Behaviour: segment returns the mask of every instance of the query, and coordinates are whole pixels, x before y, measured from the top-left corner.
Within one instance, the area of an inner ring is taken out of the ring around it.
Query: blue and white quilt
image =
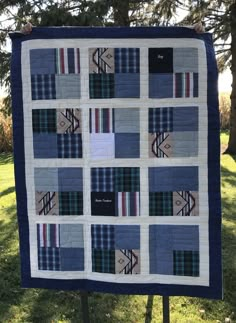
[[[13,47],[12,58],[12,84],[16,185],[23,287],[71,289],[130,294],[183,295],[222,298],[221,276],[221,221],[219,155],[219,124],[217,90],[217,71],[211,34],[197,34],[194,30],[187,28],[72,28],[33,28],[31,35],[12,34]]]

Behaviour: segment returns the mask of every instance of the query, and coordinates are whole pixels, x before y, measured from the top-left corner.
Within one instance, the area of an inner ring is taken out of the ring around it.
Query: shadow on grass
[[[15,192],[15,186],[11,186],[13,187],[10,187],[0,193],[0,197],[3,197],[4,196],[12,193]]]
[[[8,163],[13,163],[13,154],[11,153],[0,153],[0,165],[4,165]]]
[[[17,237],[18,237],[16,216],[15,211],[15,207],[14,205],[6,210],[6,214],[8,215],[8,221],[0,221],[0,233],[1,231],[0,240],[0,316],[3,321],[1,322],[8,322],[8,318],[4,319],[8,314],[11,307],[19,303],[24,293],[24,292],[20,287],[20,265],[19,261],[18,250]]]
[[[55,320],[67,320],[72,323],[83,322],[82,315],[80,292],[72,292],[49,290],[40,290],[39,296],[33,306],[30,314],[27,318],[30,322],[39,323],[44,322],[49,323]],[[89,293],[89,307],[90,323],[102,323],[133,322],[133,321],[130,317],[129,304],[133,296],[96,293]],[[121,316],[116,314],[116,308],[119,308],[122,312]]]
[[[236,182],[235,173],[235,171],[231,171],[225,167],[223,166],[221,166],[221,173],[222,183],[222,187],[227,186],[229,184],[233,186],[235,186]]]

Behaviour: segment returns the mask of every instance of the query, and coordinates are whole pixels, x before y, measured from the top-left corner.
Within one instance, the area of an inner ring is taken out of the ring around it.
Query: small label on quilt
[[[106,203],[111,203],[112,201],[113,200],[103,199],[95,199],[95,202],[99,203],[103,202]]]

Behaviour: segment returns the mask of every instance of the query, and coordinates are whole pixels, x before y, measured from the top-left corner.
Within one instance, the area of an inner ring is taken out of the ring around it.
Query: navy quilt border
[[[220,149],[219,132],[220,126],[219,121],[217,80],[218,74],[211,34],[207,33],[203,34],[198,34],[192,29],[184,27],[139,27],[135,28],[119,27],[95,27],[91,28],[81,27],[55,27],[51,28],[42,27],[38,28],[33,28],[31,35],[23,35],[17,32],[11,34],[12,44],[11,76],[12,92],[13,121],[15,177],[17,197],[17,208],[19,228],[20,244],[22,288],[40,288],[70,290],[83,290],[110,293],[123,294],[138,294],[143,295],[152,294],[168,296],[176,296],[180,295],[218,299],[222,299],[222,284],[221,245],[221,209],[220,186]],[[208,109],[208,183],[209,205],[209,229],[210,271],[210,286],[208,287],[190,285],[146,284],[126,284],[101,282],[92,280],[83,280],[49,279],[31,278],[30,267],[29,242],[29,227],[27,209],[27,200],[25,176],[25,164],[24,141],[22,84],[21,65],[21,46],[24,41],[35,39],[51,39],[53,38],[57,39],[66,38],[190,38],[203,40],[206,49],[208,73],[207,77],[208,83],[207,87],[208,93],[207,99]]]

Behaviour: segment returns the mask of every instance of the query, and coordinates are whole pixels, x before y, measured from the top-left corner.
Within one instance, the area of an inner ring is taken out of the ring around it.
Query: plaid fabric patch
[[[59,192],[59,215],[82,215],[83,213],[83,192]]]
[[[192,97],[198,97],[198,73],[175,73],[174,76],[174,97],[178,98],[179,97],[187,97],[185,98]]]
[[[114,131],[114,111],[113,109],[105,108],[97,108],[93,109],[90,109],[90,133],[113,133]]]
[[[112,168],[92,168],[91,171],[91,191],[96,192],[113,192],[114,190],[114,169]]]
[[[116,48],[115,51],[115,72],[118,73],[139,73],[140,71],[140,52],[139,48]]]
[[[92,271],[94,272],[107,273],[111,273],[115,274],[115,250],[103,250],[93,249],[92,252]]]
[[[89,74],[89,84],[90,98],[94,99],[99,98],[114,98],[114,74],[110,73],[106,74],[99,74],[93,73],[95,74]]]
[[[133,168],[126,167],[122,167],[124,168],[114,168],[115,191],[116,192],[139,192],[140,190],[140,172],[139,168],[131,167]]]
[[[160,132],[169,132],[173,131],[173,108],[171,107],[167,107],[169,108],[149,108],[149,133]]]
[[[149,195],[149,215],[152,216],[173,216],[173,193],[171,192],[150,192]]]
[[[113,225],[93,225],[91,226],[92,244],[92,248],[95,249],[105,249],[109,250],[114,249],[115,243],[114,238],[115,240],[114,234],[115,230]]]
[[[38,109],[36,110],[32,110],[32,114],[33,130],[34,133],[55,133],[56,131],[56,110],[54,109]]]
[[[82,138],[81,134],[59,134],[58,133],[57,138],[58,158],[82,158]]]
[[[41,224],[37,224],[37,238],[39,246],[40,247],[52,247],[54,248],[59,247],[60,241],[60,228],[59,230],[60,225],[58,224],[51,224],[39,223]]]
[[[139,197],[139,192],[119,192],[116,197],[117,208],[116,215],[119,216],[138,216],[140,215],[139,204],[140,204]]]
[[[41,248],[41,246],[38,250],[38,266],[39,270],[50,270],[57,271],[61,270],[60,259],[60,249],[58,248]]]
[[[41,74],[43,75],[31,75],[31,82],[32,96],[32,100],[41,100],[56,99],[56,92],[55,79],[55,75],[51,74],[45,75]]]
[[[187,276],[199,276],[199,251],[189,251],[175,250],[174,249],[173,254],[174,262],[173,260],[174,269],[174,275]]]
[[[78,48],[57,48],[56,51],[56,73],[59,74],[76,74],[80,73],[80,62],[79,57],[80,57]]]

